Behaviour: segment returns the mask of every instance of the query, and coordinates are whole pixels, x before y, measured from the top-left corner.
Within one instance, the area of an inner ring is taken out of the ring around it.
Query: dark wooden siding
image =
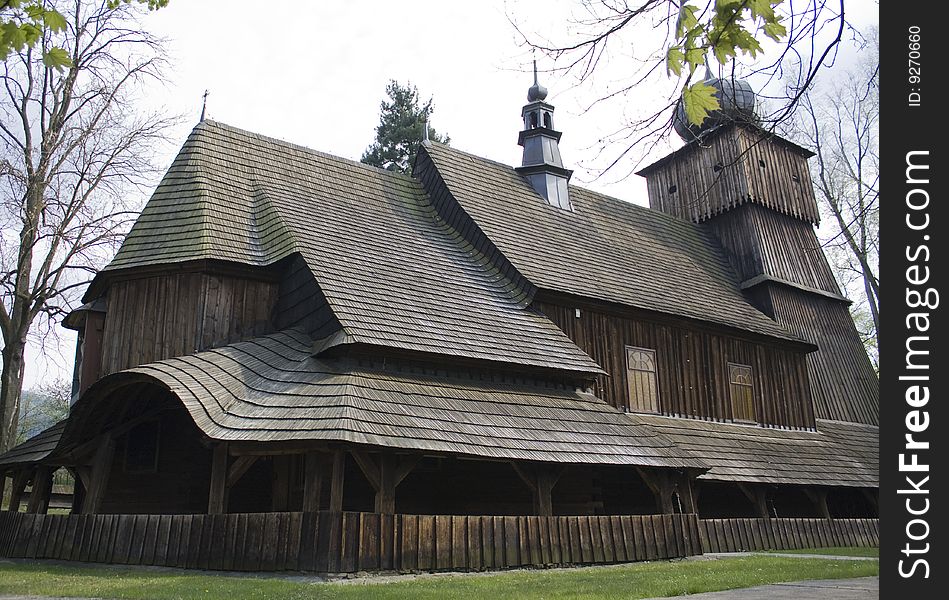
[[[277,283],[229,275],[184,272],[115,281],[109,286],[100,372],[102,376],[135,366],[177,356],[184,355],[268,333],[273,330],[271,315],[277,296]]]
[[[761,274],[836,294],[841,293],[811,224],[756,205],[745,205],[708,221],[704,223],[720,240],[728,258],[741,280],[749,280]]]
[[[7,512],[0,513],[0,558],[50,559],[217,570],[258,571],[282,570],[345,573],[360,571],[466,571],[579,564],[604,564],[675,558],[701,554],[698,521],[693,513],[638,516],[480,516],[387,514],[351,512],[297,512],[165,515],[50,515]]]
[[[809,375],[816,416],[821,419],[848,421],[875,425],[879,425],[879,380],[866,353],[846,304],[840,301],[777,284],[766,284],[756,289],[755,296],[759,304],[779,322],[802,337],[817,344],[820,350],[807,356]]]
[[[733,519],[699,519],[699,532],[704,552],[727,552],[796,549],[826,547],[879,547],[879,519],[871,519],[752,518]]]
[[[810,428],[815,426],[804,353],[796,349],[742,339],[684,322],[661,322],[630,311],[624,314],[588,305],[580,306],[580,318],[575,317],[576,306],[548,298],[534,303],[536,307],[555,322],[576,343],[596,360],[610,374],[597,379],[597,394],[612,405],[622,408],[626,406],[628,390],[625,346],[655,349],[658,368],[660,412],[664,414],[726,421],[734,418],[729,398],[726,364],[733,362],[752,366],[755,375],[754,397],[758,422],[765,425]]]
[[[693,222],[700,222],[741,204],[752,202],[813,223],[819,222],[819,214],[811,186],[806,157],[786,144],[739,127],[729,127],[678,153],[671,159],[647,172],[647,185],[651,207]]]
[[[340,329],[340,325],[331,310],[323,293],[302,257],[297,254],[289,263],[279,284],[279,294],[274,313],[275,328],[281,330],[292,327],[302,328],[312,337],[317,340],[324,338]]]

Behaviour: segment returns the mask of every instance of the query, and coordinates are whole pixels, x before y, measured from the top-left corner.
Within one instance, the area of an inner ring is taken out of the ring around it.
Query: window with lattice
[[[732,417],[735,421],[756,422],[753,387],[753,375],[751,366],[734,363],[728,363],[727,367],[728,371],[729,390],[732,408]]]
[[[635,412],[644,412],[659,413],[659,395],[655,351],[650,349],[631,347],[627,347],[628,410]]]

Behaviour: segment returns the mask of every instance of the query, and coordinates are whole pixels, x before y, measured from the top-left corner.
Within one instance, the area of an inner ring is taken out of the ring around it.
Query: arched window
[[[544,115],[543,120],[545,129],[546,128],[552,128],[551,116],[550,113],[545,112]]]
[[[756,422],[753,387],[752,366],[733,363],[727,364],[730,397],[732,408],[732,415],[734,421]]]
[[[659,398],[656,363],[656,350],[626,346],[627,357],[628,409],[633,412],[642,412],[659,413]]]
[[[536,112],[531,112],[530,115],[530,128],[537,128],[538,124],[538,116]]]

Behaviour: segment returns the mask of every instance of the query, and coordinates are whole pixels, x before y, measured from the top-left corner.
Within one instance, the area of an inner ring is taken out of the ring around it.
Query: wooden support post
[[[356,462],[375,491],[375,512],[383,514],[395,514],[395,507],[396,489],[418,461],[419,457],[415,456],[400,458],[390,453],[382,453],[379,458],[378,464],[367,454],[361,451],[353,451],[352,454]]]
[[[553,516],[552,490],[566,469],[560,466],[540,464],[532,465],[510,462],[517,474],[525,483],[531,491],[532,495],[534,513],[541,516]]]
[[[83,504],[83,514],[95,514],[99,513],[109,479],[114,451],[115,443],[111,435],[105,434],[101,439],[93,459],[91,471],[91,483]]]
[[[324,460],[324,454],[317,452],[309,452],[305,454],[304,463],[304,495],[302,508],[303,512],[314,512],[319,511],[322,488],[322,476]]]
[[[805,492],[814,504],[819,516],[825,519],[831,519],[831,517],[827,502],[827,491],[820,488],[805,488]]]
[[[738,483],[739,489],[748,499],[752,504],[756,517],[763,518],[770,518],[770,514],[767,507],[767,491],[763,486],[754,484]]]
[[[333,512],[341,512],[343,504],[343,495],[345,468],[345,461],[346,455],[343,450],[338,449],[333,452],[331,477],[330,500],[329,510]]]
[[[76,468],[70,468],[69,471],[73,477],[74,481],[72,502],[71,505],[71,513],[76,515],[81,514],[82,504],[85,497],[86,488],[83,480]]]
[[[4,495],[6,488],[6,483],[7,475],[5,471],[0,472],[0,509],[2,509],[2,503]]]
[[[52,489],[53,469],[45,465],[38,465],[34,472],[32,489],[27,509],[27,513],[38,514],[47,514]]]
[[[289,510],[290,502],[290,487],[293,479],[292,474],[292,465],[293,455],[277,455],[272,457],[273,472],[272,483],[272,503],[271,510],[275,512],[284,512]]]
[[[228,445],[225,441],[214,445],[213,449],[211,471],[211,476],[208,503],[208,514],[224,514],[227,510],[228,488],[227,484],[228,474],[228,462],[229,458],[228,449]]]
[[[29,472],[23,469],[14,472],[12,479],[11,494],[7,511],[18,512],[22,497],[29,480]]]
[[[687,472],[676,478],[675,487],[675,492],[678,496],[681,504],[683,513],[698,513],[697,502],[693,489],[692,481]]]
[[[643,480],[654,494],[659,512],[665,514],[670,514],[675,512],[675,506],[673,500],[674,485],[671,478],[667,472],[663,470],[649,470],[639,467],[635,468]]]

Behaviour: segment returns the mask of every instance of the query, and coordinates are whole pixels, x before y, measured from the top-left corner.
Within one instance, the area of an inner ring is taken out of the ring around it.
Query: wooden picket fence
[[[879,519],[828,519],[806,518],[736,518],[732,519],[702,519],[698,521],[701,543],[704,552],[727,552],[792,549],[847,546],[864,547],[874,547],[879,545]]]
[[[702,553],[699,522],[695,515],[674,514],[634,516],[454,516],[388,515],[358,512],[297,512],[209,515],[48,515],[0,512],[0,557],[55,559],[119,564],[152,565],[219,570],[262,571],[286,570],[337,573],[364,571],[416,571],[477,570],[562,565],[615,563],[683,557]]]

